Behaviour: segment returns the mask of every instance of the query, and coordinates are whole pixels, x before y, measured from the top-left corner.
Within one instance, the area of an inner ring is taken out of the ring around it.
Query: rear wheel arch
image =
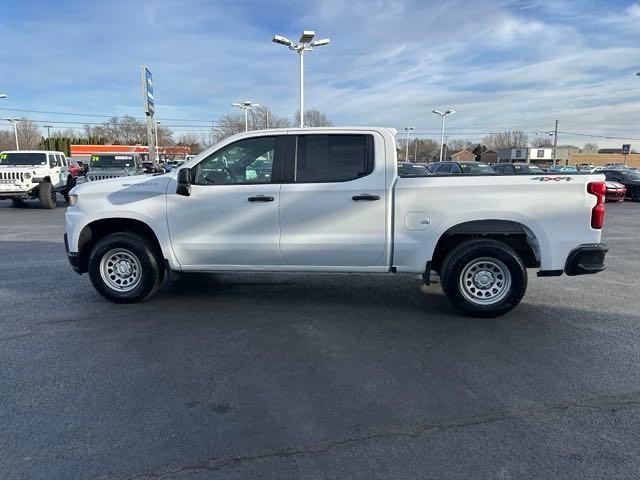
[[[78,252],[80,273],[86,273],[88,270],[88,264],[91,251],[98,241],[110,234],[122,232],[137,234],[149,242],[149,246],[156,254],[160,258],[165,258],[159,239],[153,228],[146,223],[137,219],[125,218],[107,218],[94,221],[88,224],[81,230],[78,241]]]
[[[464,222],[451,227],[441,235],[434,249],[431,261],[431,268],[439,273],[445,258],[449,253],[460,244],[471,239],[478,238],[493,239],[506,244],[518,253],[527,268],[536,268],[540,266],[541,260],[541,248],[539,240],[532,229],[520,222],[509,220],[492,220],[479,220]]]

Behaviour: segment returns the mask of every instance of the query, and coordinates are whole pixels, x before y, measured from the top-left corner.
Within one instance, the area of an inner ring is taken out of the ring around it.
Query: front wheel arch
[[[162,259],[165,258],[159,239],[154,230],[147,224],[140,220],[124,218],[107,218],[94,221],[86,225],[81,231],[78,242],[78,253],[79,269],[80,273],[87,273],[90,253],[95,244],[107,235],[114,233],[133,233],[139,235],[149,242],[149,246],[158,257]]]

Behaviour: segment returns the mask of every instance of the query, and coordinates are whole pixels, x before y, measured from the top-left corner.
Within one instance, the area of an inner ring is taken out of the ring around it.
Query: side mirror
[[[177,183],[176,194],[186,196],[190,196],[191,192],[191,169],[187,168],[183,168],[178,171],[177,179]]]

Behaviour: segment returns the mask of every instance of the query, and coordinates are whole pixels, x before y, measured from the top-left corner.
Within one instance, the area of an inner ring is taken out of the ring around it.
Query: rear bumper
[[[586,245],[582,245],[572,251],[568,256],[565,267],[565,273],[570,276],[586,274],[593,274],[601,272],[606,269],[604,262],[608,247],[604,244],[590,244]]]
[[[69,251],[68,240],[66,232],[64,235],[64,244],[67,258],[72,268],[76,273],[81,274],[79,263],[79,257],[78,253],[74,253]]]

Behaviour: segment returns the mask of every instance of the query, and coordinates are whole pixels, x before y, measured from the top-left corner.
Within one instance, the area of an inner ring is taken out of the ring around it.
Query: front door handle
[[[274,197],[270,196],[258,195],[260,196],[256,196],[248,197],[248,201],[251,202],[270,202],[274,201]]]
[[[355,201],[375,201],[380,199],[379,195],[362,194],[360,195],[356,195],[351,198]]]

